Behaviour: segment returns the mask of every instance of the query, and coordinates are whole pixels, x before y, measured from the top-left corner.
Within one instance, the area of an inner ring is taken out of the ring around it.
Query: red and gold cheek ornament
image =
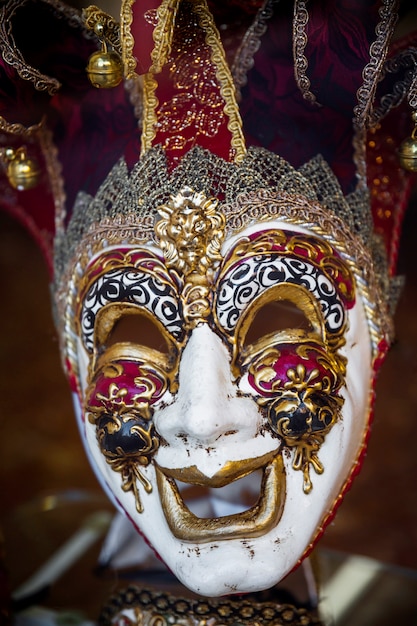
[[[284,445],[294,450],[293,469],[303,471],[303,491],[307,494],[311,492],[313,486],[310,474],[311,466],[319,475],[325,470],[317,455],[327,434],[340,416],[343,400],[339,392],[344,383],[345,367],[344,360],[329,353],[323,348],[313,343],[305,343],[297,345],[290,344],[270,347],[257,356],[251,363],[248,369],[248,381],[258,394],[257,401],[266,411],[269,427],[283,440]]]
[[[152,486],[143,471],[152,461],[153,457],[159,446],[159,440],[152,421],[152,405],[159,400],[166,389],[166,384],[163,374],[143,363],[128,361],[121,361],[104,367],[94,376],[86,395],[85,411],[90,423],[95,424],[97,441],[101,452],[112,469],[121,474],[123,491],[134,493],[137,512],[142,513],[143,507],[139,485],[149,494],[152,490]]]

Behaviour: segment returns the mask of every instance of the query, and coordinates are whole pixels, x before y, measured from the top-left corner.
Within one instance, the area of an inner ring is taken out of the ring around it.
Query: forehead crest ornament
[[[188,327],[192,327],[210,314],[209,292],[215,266],[221,259],[221,245],[224,238],[225,222],[224,215],[216,210],[218,203],[216,199],[207,199],[203,193],[196,193],[190,187],[185,187],[175,197],[171,197],[170,202],[158,208],[158,213],[162,218],[156,223],[155,231],[158,238],[168,266],[176,269],[179,273],[184,275],[185,283],[183,287],[181,296],[183,304],[184,321]]]

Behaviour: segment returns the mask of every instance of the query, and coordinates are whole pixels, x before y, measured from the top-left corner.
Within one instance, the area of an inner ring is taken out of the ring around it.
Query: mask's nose
[[[239,439],[244,441],[255,436],[259,429],[260,415],[256,404],[252,399],[238,396],[236,387],[231,380],[230,356],[226,347],[221,340],[205,323],[194,329],[181,357],[179,372],[179,386],[177,395],[173,403],[160,411],[155,412],[155,426],[160,435],[171,445],[180,438],[192,439],[204,446],[211,445],[227,435],[233,435],[233,440]]]

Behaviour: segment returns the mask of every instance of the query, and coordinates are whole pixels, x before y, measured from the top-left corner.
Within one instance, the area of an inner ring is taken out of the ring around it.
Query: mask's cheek
[[[117,484],[121,478],[123,491],[133,491],[138,512],[142,512],[143,508],[140,490],[150,493],[152,488],[143,471],[152,461],[159,444],[152,420],[152,405],[156,403],[165,392],[167,384],[162,372],[143,361],[120,360],[106,363],[95,373],[86,392],[84,408],[88,424],[95,427],[96,443],[107,464],[115,472],[119,473],[119,478],[113,477],[112,483]],[[89,431],[89,447],[94,446]]]
[[[376,376],[373,366],[372,348],[368,324],[362,302],[359,298],[356,306],[349,313],[349,326],[346,335],[346,342],[340,351],[345,357],[347,362],[345,384],[341,390],[341,395],[344,399],[341,422],[337,426],[341,432],[340,436],[342,443],[340,448],[332,451],[337,462],[341,464],[346,460],[355,459],[357,473],[359,458],[365,450],[372,413],[373,399]]]
[[[80,400],[82,404],[83,402],[88,384],[89,379],[92,360],[92,355],[85,349],[80,337],[77,337],[76,343],[77,349],[76,360],[76,364],[78,372],[77,378],[78,386],[78,391],[80,395]]]
[[[325,347],[313,341],[306,341],[302,343],[277,344],[267,346],[246,361],[247,381],[255,396],[257,403],[264,409],[269,429],[283,440],[284,445],[293,450],[294,454],[292,466],[294,470],[302,470],[304,478],[304,492],[309,493],[313,487],[310,474],[311,467],[320,475],[323,471],[323,466],[319,459],[318,453],[328,433],[340,417],[343,401],[340,392],[344,384],[345,366],[345,359],[327,351]]]

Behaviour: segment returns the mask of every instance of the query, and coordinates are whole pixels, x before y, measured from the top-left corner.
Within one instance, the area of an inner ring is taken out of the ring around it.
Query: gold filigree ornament
[[[144,488],[146,493],[152,493],[152,485],[140,469],[148,466],[159,444],[158,440],[154,433],[153,423],[144,419],[139,425],[137,412],[128,410],[125,406],[125,411],[108,413],[96,412],[92,406],[87,407],[89,421],[96,425],[98,442],[101,450],[107,462],[114,471],[120,473],[122,478],[122,488],[124,492],[133,491],[137,510],[140,514],[144,510],[138,486],[138,481]],[[124,429],[128,429],[131,437],[135,435],[140,438],[142,445],[139,451],[135,450],[129,451],[118,445],[115,450],[110,450],[107,442],[108,438]],[[124,398],[126,391],[113,386],[110,392],[114,397]]]
[[[340,416],[344,400],[337,394],[345,383],[346,363],[344,358],[329,352],[321,352],[316,363],[328,373],[324,376],[317,367],[307,370],[304,364],[300,363],[286,371],[284,380],[277,376],[274,366],[281,357],[280,348],[271,348],[263,351],[249,366],[249,370],[259,388],[269,384],[274,397],[261,397],[257,400],[259,405],[267,408],[270,427],[283,439],[284,445],[294,450],[292,469],[303,472],[303,491],[307,494],[312,491],[313,486],[310,474],[311,467],[318,474],[323,474],[324,468],[318,457],[319,450],[329,432]],[[301,358],[308,358],[307,352],[310,346],[307,342],[296,347],[295,353]]]
[[[221,245],[224,238],[225,224],[225,216],[217,210],[217,200],[207,197],[202,193],[196,192],[188,187],[184,187],[175,197],[171,195],[170,202],[157,208],[161,219],[155,224],[155,230],[168,265],[184,276],[184,284],[181,295],[185,320],[188,327],[192,328],[200,321],[207,318],[211,311],[210,302],[210,287],[213,277],[213,272],[222,258],[221,251]]]
[[[92,54],[90,58],[86,69],[88,77],[92,85],[97,88],[113,88],[120,84],[123,78],[123,64],[120,55],[120,26],[112,17],[102,11],[97,7],[93,5],[83,10],[83,16],[86,26],[94,32],[101,42],[101,50]]]
[[[87,390],[86,397],[94,399],[94,404],[90,399],[86,404],[86,412],[90,423],[96,425],[96,434],[100,449],[110,467],[121,474],[123,491],[133,493],[135,500],[136,509],[140,514],[144,510],[139,489],[138,483],[142,485],[146,493],[152,493],[152,485],[141,470],[150,464],[159,444],[159,440],[155,433],[150,406],[151,399],[155,392],[156,386],[148,372],[157,373],[159,380],[164,380],[164,373],[155,366],[148,367],[141,363],[142,374],[133,380],[134,387],[141,391],[136,394],[130,394],[130,401],[128,389],[114,382],[110,383],[107,394],[94,393],[94,386],[97,375]],[[99,371],[108,379],[116,378],[123,373],[123,366],[119,363],[110,363],[103,366]]]

